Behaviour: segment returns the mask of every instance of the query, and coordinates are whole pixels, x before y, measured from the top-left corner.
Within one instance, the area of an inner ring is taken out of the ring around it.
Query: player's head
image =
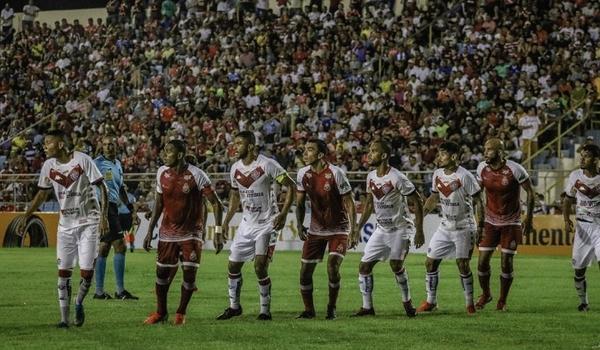
[[[319,139],[314,138],[308,140],[305,145],[303,156],[303,160],[306,165],[312,165],[323,159],[328,153],[328,149],[327,145],[324,141]]]
[[[375,140],[369,145],[368,158],[369,165],[377,167],[378,166],[385,162],[385,163],[389,162],[391,155],[391,147],[386,141],[382,140]]]
[[[597,169],[598,160],[600,159],[600,147],[594,144],[587,144],[582,146],[580,152],[581,157],[580,164],[580,169]]]
[[[438,149],[437,158],[437,163],[438,167],[443,168],[449,168],[453,167],[457,164],[460,147],[456,143],[449,141],[443,143],[439,145]]]
[[[250,154],[254,152],[255,150],[256,139],[254,133],[250,131],[241,131],[235,136],[234,140],[235,152],[236,156],[240,159],[244,159]]]
[[[163,155],[165,165],[169,167],[173,167],[178,165],[184,162],[184,158],[186,153],[186,146],[184,142],[180,140],[175,140],[168,141],[164,148]]]
[[[68,144],[67,143],[66,134],[62,131],[57,129],[53,129],[48,131],[45,136],[44,143],[43,147],[47,158],[53,158],[58,156],[62,153],[67,151]]]
[[[102,154],[107,158],[111,160],[113,160],[116,156],[116,137],[113,135],[107,135],[102,138]]]
[[[485,142],[484,147],[484,158],[487,163],[495,163],[501,161],[504,157],[504,143],[500,139],[496,138],[490,138]]]

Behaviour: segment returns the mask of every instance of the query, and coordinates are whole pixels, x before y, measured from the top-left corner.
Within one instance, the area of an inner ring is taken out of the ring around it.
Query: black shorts
[[[118,209],[117,204],[113,203],[109,203],[108,210],[108,215],[109,233],[103,237],[102,236],[101,242],[111,243],[116,240],[123,238],[123,232],[119,218]]]
[[[122,231],[129,231],[132,227],[133,222],[133,218],[132,214],[128,213],[129,214],[119,214],[119,220]]]

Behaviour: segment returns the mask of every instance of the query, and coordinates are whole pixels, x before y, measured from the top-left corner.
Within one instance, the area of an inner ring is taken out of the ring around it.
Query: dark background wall
[[[106,0],[34,0],[35,5],[37,5],[42,11],[57,10],[77,9],[88,8],[101,8],[105,7],[108,1]],[[9,2],[11,6],[15,12],[21,12],[24,5],[28,3],[29,0],[10,0]],[[0,1],[3,8],[5,1]]]

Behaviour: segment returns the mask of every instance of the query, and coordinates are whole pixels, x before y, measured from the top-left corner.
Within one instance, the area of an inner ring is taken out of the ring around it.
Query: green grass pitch
[[[166,325],[144,326],[141,321],[155,308],[154,285],[155,254],[138,251],[127,255],[126,288],[140,297],[139,301],[93,300],[90,294],[86,300],[86,324],[81,328],[59,329],[53,328],[59,318],[56,294],[55,249],[0,249],[0,348],[5,349],[241,349],[468,349],[600,349],[600,275],[596,265],[588,271],[588,288],[592,311],[583,314],[577,311],[578,300],[574,290],[570,258],[516,256],[515,262],[516,275],[509,301],[509,312],[496,312],[493,305],[473,317],[466,316],[458,272],[453,261],[442,263],[438,293],[439,311],[409,320],[404,314],[400,300],[400,294],[386,262],[376,266],[374,299],[377,317],[356,319],[348,317],[362,305],[357,280],[358,253],[349,253],[342,266],[342,288],[338,305],[338,320],[324,321],[327,298],[326,270],[324,264],[318,267],[314,279],[317,320],[296,320],[295,316],[303,309],[298,284],[299,252],[277,252],[269,273],[273,281],[272,322],[257,321],[258,295],[255,277],[251,266],[245,266],[242,299],[245,315],[228,321],[215,321],[215,317],[228,305],[226,277],[227,252],[216,256],[212,251],[204,251],[197,279],[199,290],[193,297],[188,310],[187,324],[181,327]],[[424,298],[424,255],[409,255],[407,262],[414,305]],[[169,310],[172,316],[178,304],[181,278],[179,273],[170,290]],[[112,257],[108,258],[105,290],[114,292]],[[492,286],[495,297],[498,292],[499,260],[494,258]],[[79,280],[77,269],[73,283],[75,292]],[[475,295],[480,293],[476,283]]]

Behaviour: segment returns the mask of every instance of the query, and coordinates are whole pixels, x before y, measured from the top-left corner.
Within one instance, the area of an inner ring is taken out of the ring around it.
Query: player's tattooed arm
[[[477,236],[475,240],[477,244],[482,241],[483,235],[483,231],[485,219],[485,215],[482,196],[482,192],[480,191],[472,196],[474,205],[477,224]]]
[[[359,238],[359,231],[357,227],[356,220],[356,209],[353,197],[352,196],[352,192],[349,192],[342,196],[343,204],[348,216],[348,218],[350,225],[349,248],[351,249],[355,248],[358,244]]]
[[[107,234],[108,234],[109,230],[108,217],[108,191],[105,183],[103,181],[97,184],[100,190],[100,205],[101,209],[100,230],[100,237],[102,237]]]
[[[155,192],[155,203],[150,221],[145,239],[144,238],[143,246],[146,251],[149,252],[151,248],[151,243],[153,236],[153,232],[155,227],[162,212],[163,208],[163,199],[161,193]]]
[[[439,193],[432,192],[430,196],[427,199],[423,207],[423,216],[426,216],[432,212],[436,207],[439,201]]]
[[[218,197],[215,192],[211,192],[207,197],[208,200],[211,204],[213,209],[213,213],[215,220],[215,225],[218,227],[222,227],[222,221],[223,207],[222,203]],[[227,240],[226,236],[224,236],[222,232],[215,232],[214,245],[215,245],[216,253],[217,254],[223,249],[223,245],[225,244]],[[206,223],[206,219],[204,222]]]
[[[565,230],[567,235],[573,232],[574,232],[574,226],[572,221],[570,218],[570,216],[572,212],[572,207],[575,201],[575,199],[563,193],[562,208],[563,216],[565,224]]]
[[[239,192],[235,187],[230,190],[228,210],[222,225],[222,233],[223,237],[228,237],[229,224],[237,211],[239,207],[240,203],[240,196]]]
[[[275,230],[281,230],[285,225],[286,218],[294,199],[295,193],[295,189],[296,185],[294,181],[290,178],[287,173],[280,179],[282,180],[278,181],[281,185],[285,186],[287,190],[285,200],[280,213],[275,219],[273,225]]]
[[[532,223],[533,215],[535,200],[535,194],[532,187],[531,180],[527,179],[526,181],[521,184],[521,185],[526,191],[527,210],[523,233],[524,235],[528,235],[532,230]]]
[[[304,241],[307,237],[307,233],[305,229],[303,224],[305,215],[306,207],[306,196],[305,192],[300,192],[298,191],[296,195],[296,215],[298,234],[300,239]]]
[[[419,192],[415,190],[412,194],[407,197],[411,200],[414,206],[415,210],[415,224],[416,228],[415,241],[415,247],[420,248],[424,244],[425,240],[423,228],[423,205],[422,198]]]
[[[373,198],[371,193],[367,193],[366,197],[365,198],[365,203],[363,211],[362,209],[361,217],[359,221],[358,227],[357,227],[359,231],[362,231],[362,228],[368,221],[373,212]]]
[[[27,222],[34,212],[38,209],[41,204],[45,202],[52,189],[39,188],[38,192],[36,194],[24,214],[20,219],[18,223],[17,230],[17,234],[22,236],[25,234],[25,230]]]

